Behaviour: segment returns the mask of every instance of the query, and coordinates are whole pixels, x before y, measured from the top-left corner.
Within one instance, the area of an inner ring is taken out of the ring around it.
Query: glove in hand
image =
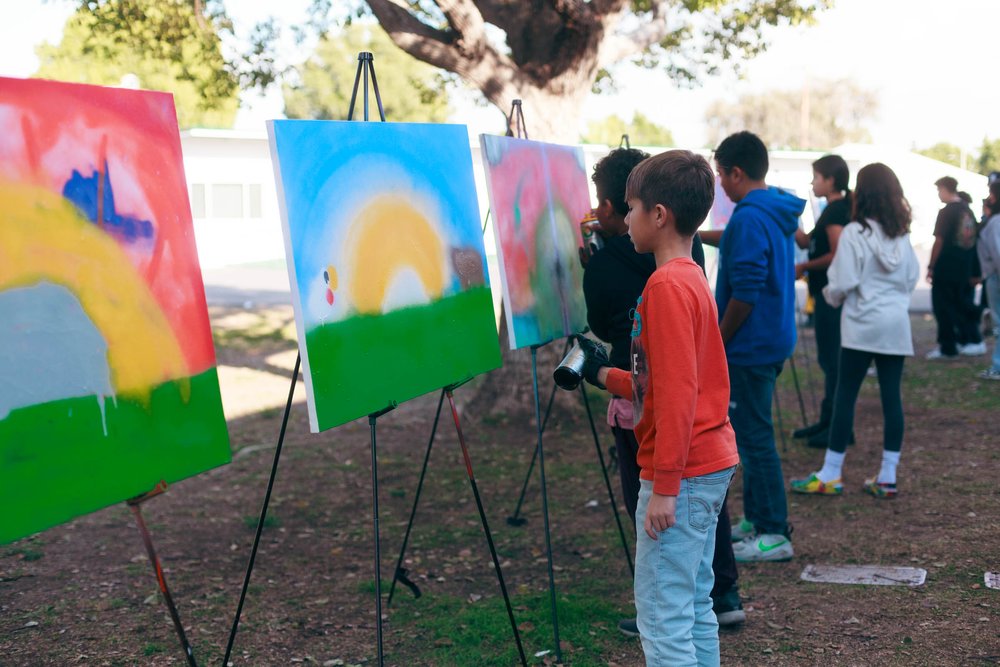
[[[582,335],[578,335],[575,340],[585,354],[585,360],[583,370],[583,374],[588,383],[601,389],[607,389],[598,379],[598,372],[602,367],[611,366],[608,354],[604,346]]]

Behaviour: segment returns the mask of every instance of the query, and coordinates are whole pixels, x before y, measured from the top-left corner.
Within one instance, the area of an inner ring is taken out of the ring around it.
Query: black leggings
[[[883,446],[886,451],[900,452],[904,430],[904,419],[901,392],[901,380],[905,357],[898,355],[886,355],[841,347],[838,378],[828,448],[839,453],[845,452],[848,439],[853,431],[856,401],[868,368],[874,359],[877,371],[884,422]]]

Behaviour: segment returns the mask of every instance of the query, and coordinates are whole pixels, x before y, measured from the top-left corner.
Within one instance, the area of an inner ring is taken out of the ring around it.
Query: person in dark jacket
[[[589,255],[580,253],[585,265],[583,287],[588,313],[588,324],[594,335],[611,346],[610,361],[616,368],[629,369],[633,310],[647,280],[656,268],[653,255],[636,253],[625,224],[628,208],[624,197],[626,181],[633,168],[650,155],[638,149],[619,148],[612,151],[595,165],[592,176],[599,204],[595,210],[603,247]],[[724,508],[720,514],[713,568],[716,579],[712,593],[713,607],[721,626],[738,625],[746,620],[736,584],[738,576],[730,536],[729,514]],[[608,408],[608,422],[614,436],[623,496],[630,516],[634,521],[640,485],[639,479],[640,469],[636,461],[638,445],[633,429],[632,401],[613,397]],[[691,258],[705,271],[705,258],[701,240],[695,235]],[[624,634],[638,635],[634,619],[625,619],[618,625]]]

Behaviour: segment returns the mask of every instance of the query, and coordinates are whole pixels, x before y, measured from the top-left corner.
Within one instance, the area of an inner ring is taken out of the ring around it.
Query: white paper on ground
[[[1000,573],[996,572],[985,572],[984,579],[986,587],[997,590],[1000,590]]]
[[[800,579],[811,582],[843,584],[891,585],[918,586],[924,584],[926,577],[926,570],[920,568],[885,566],[871,566],[867,565],[857,566],[849,565],[845,566],[833,565],[807,565],[801,575]]]

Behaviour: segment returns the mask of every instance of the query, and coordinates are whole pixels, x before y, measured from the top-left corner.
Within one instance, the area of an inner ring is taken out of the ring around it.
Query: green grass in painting
[[[306,343],[319,429],[327,429],[382,409],[394,401],[399,403],[436,389],[498,367],[501,362],[493,316],[491,291],[486,287],[477,287],[425,306],[412,307],[374,316],[360,316],[315,328],[307,333]]]
[[[222,412],[217,373],[214,368],[186,380],[166,382],[154,389],[148,401],[128,397],[108,398],[102,410],[95,396],[61,400],[14,410],[0,424],[0,507],[6,508],[0,526],[0,543],[8,542],[150,490],[161,480],[171,483],[228,462],[231,458],[226,424]]]

